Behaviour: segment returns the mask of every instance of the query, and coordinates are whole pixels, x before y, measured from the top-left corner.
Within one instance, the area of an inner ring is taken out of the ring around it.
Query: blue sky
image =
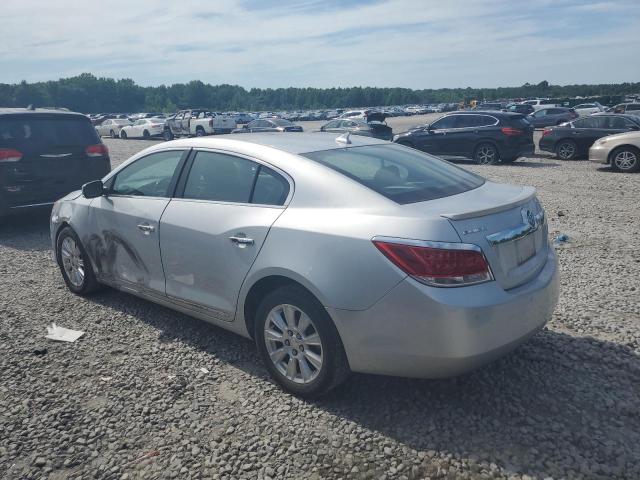
[[[49,80],[87,72],[115,78],[131,78],[143,85],[169,84],[197,79],[213,84],[228,83],[248,87],[303,87],[366,86],[423,88],[512,86],[547,80],[553,84],[640,82],[640,0],[599,1],[595,0],[372,0],[229,0],[216,2],[196,0],[169,2],[160,0],[110,1],[40,0],[2,0],[3,27],[0,31],[0,83]]]

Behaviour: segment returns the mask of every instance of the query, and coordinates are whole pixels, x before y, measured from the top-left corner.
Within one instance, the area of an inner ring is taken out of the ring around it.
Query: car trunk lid
[[[495,279],[505,290],[517,287],[531,280],[544,265],[548,254],[548,231],[544,213],[536,197],[534,188],[499,184],[487,182],[479,188],[452,196],[411,205],[410,207],[431,213],[447,219],[455,230],[463,243],[475,244],[481,248],[491,267]]]

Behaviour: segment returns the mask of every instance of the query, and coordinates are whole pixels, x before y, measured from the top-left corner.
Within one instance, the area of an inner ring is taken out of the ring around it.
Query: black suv
[[[468,111],[448,114],[429,124],[395,135],[393,141],[405,145],[442,157],[464,157],[473,159],[477,164],[490,164],[498,162],[512,162],[521,156],[534,154],[533,128],[523,114],[493,111]]]
[[[0,216],[22,211],[28,207],[48,206],[70,192],[81,188],[84,183],[101,178],[110,171],[110,160],[106,146],[102,143],[90,120],[82,114],[57,110],[4,108],[0,112]]]

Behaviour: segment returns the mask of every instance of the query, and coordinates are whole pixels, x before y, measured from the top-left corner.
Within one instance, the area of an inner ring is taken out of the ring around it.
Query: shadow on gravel
[[[440,380],[420,380],[353,374],[345,384],[321,399],[310,403],[327,412],[393,439],[413,449],[449,453],[459,458],[489,460],[513,472],[556,477],[566,476],[567,469],[573,469],[575,476],[640,478],[640,358],[630,347],[587,337],[577,337],[545,329],[514,352],[479,370],[457,378]],[[160,341],[185,343],[207,353],[220,360],[266,382],[268,377],[251,341],[216,327],[180,314],[162,315],[164,308],[119,292],[109,291],[90,298],[96,303],[126,312],[160,330]]]
[[[50,209],[39,209],[33,211],[25,212],[24,214],[0,218],[0,246],[21,250],[44,251],[50,249],[49,228],[49,221]]]

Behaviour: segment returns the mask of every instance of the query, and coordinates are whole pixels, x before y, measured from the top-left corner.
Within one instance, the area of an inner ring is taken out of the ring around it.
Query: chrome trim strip
[[[478,245],[465,243],[429,241],[425,240],[409,239],[397,237],[375,236],[370,240],[375,241],[404,245],[409,245],[437,249],[460,250],[471,250],[482,253],[481,249]]]
[[[39,155],[40,157],[51,158],[60,158],[67,157],[72,155],[72,153],[62,153],[60,154],[43,154]]]
[[[42,203],[32,204],[16,206],[8,207],[11,209],[27,208],[34,207],[47,206],[52,205],[56,202],[51,201],[53,202],[48,202]]]
[[[523,223],[514,228],[495,233],[487,236],[486,238],[490,245],[494,246],[505,243],[517,240],[537,231],[544,224],[545,218],[544,210],[534,216],[534,224],[528,223]]]

